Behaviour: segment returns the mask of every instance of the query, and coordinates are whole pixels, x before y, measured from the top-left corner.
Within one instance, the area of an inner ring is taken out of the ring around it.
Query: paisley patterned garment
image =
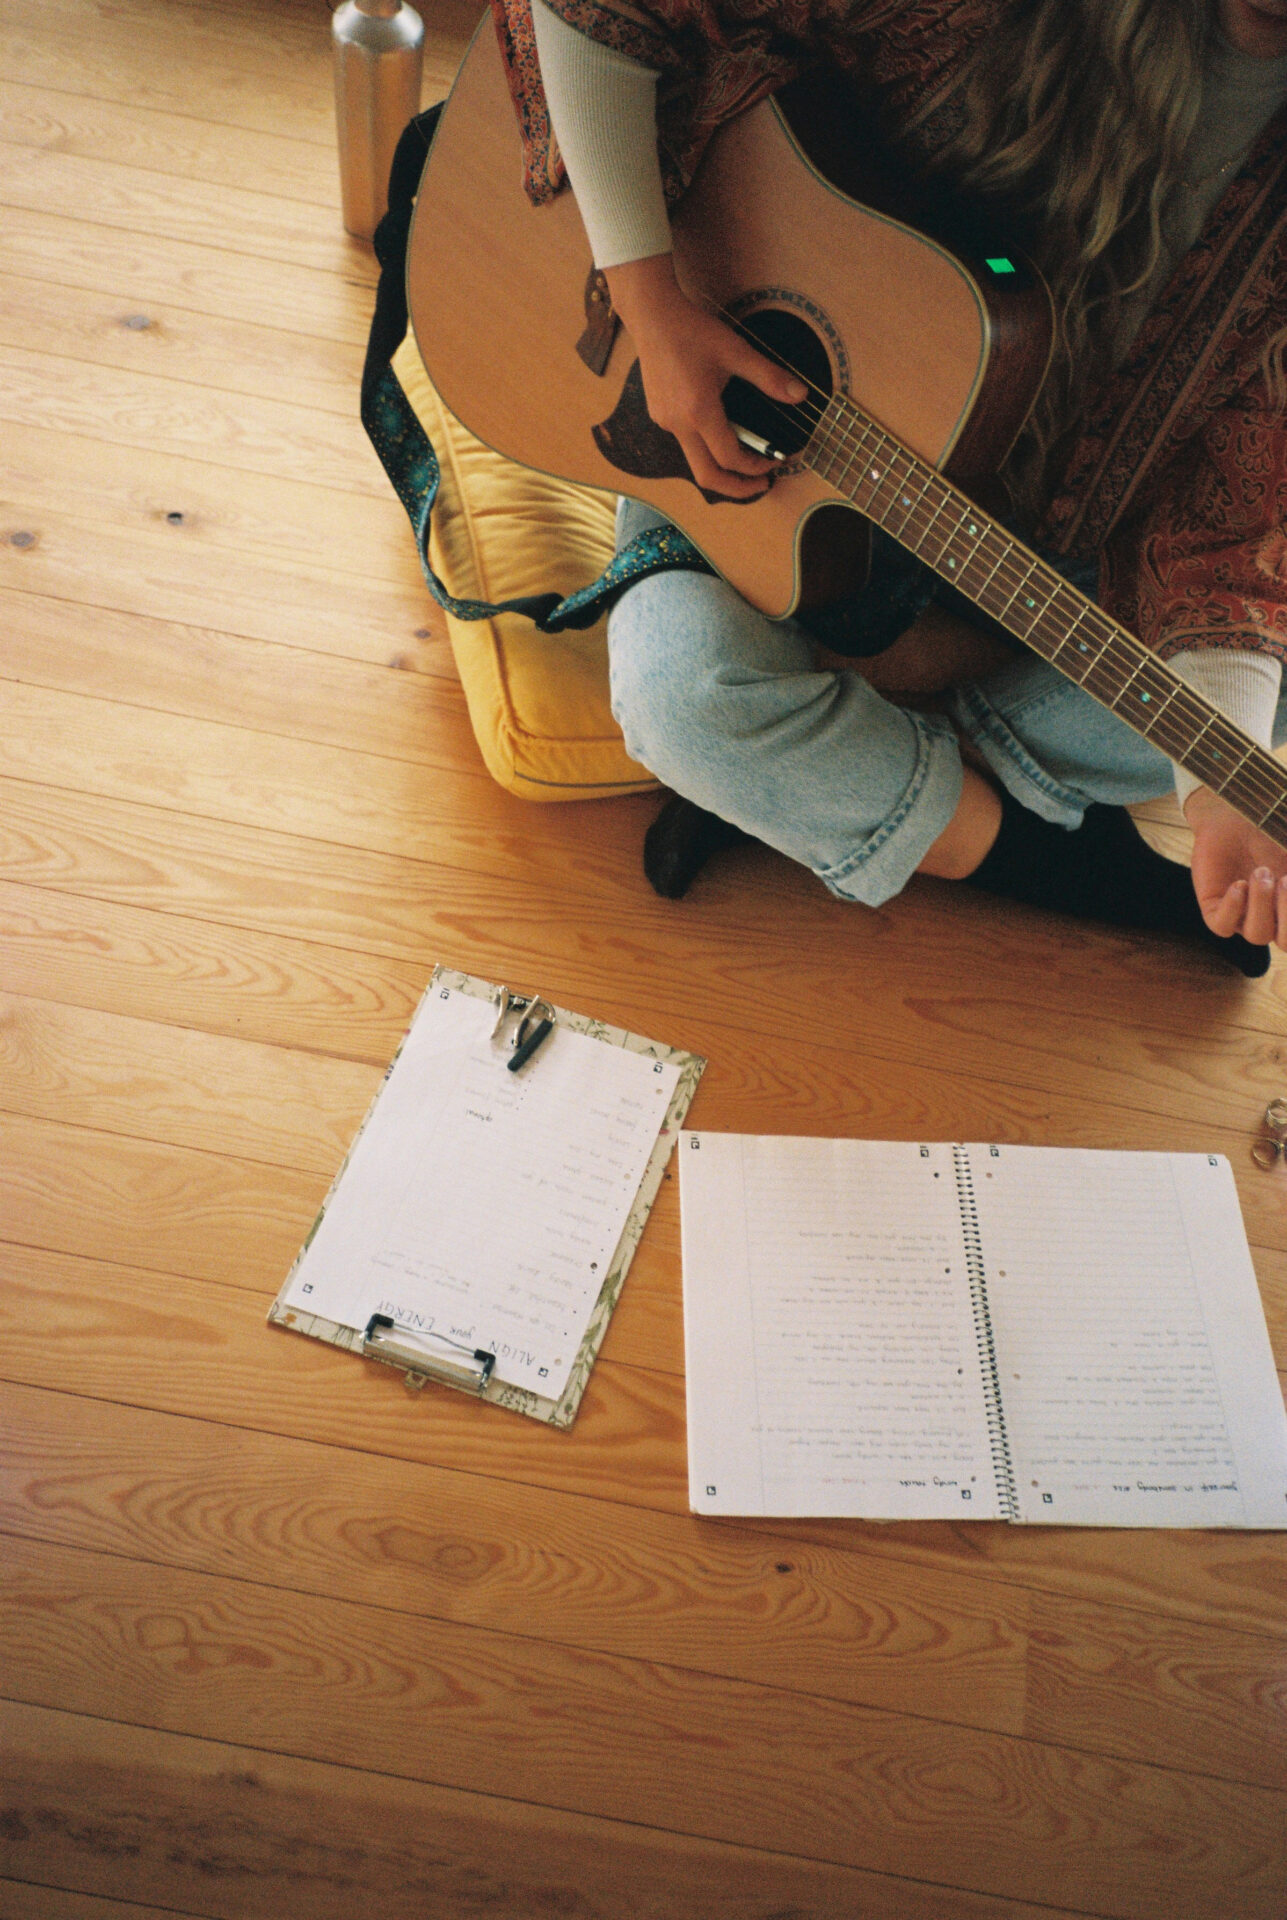
[[[1152,309],[1124,365],[1092,396],[1080,436],[1032,538],[1043,550],[1067,556],[1099,556],[1102,604],[1164,657],[1199,645],[1266,651],[1287,662],[1287,416],[1273,405],[1264,370],[1265,348],[1287,322],[1287,111],[1272,119]],[[1005,0],[646,0],[547,0],[570,25],[659,71],[658,119],[663,178],[672,201],[684,190],[712,133],[727,120],[818,62],[833,64],[865,87],[908,156],[931,154],[955,121],[965,64]],[[563,172],[550,134],[527,0],[492,0],[524,143],[528,194],[539,204],[559,189]]]

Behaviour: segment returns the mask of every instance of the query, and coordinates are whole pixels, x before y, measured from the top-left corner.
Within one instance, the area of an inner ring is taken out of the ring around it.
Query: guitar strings
[[[1053,588],[1029,632],[1042,631],[1042,637],[1062,648],[1065,640],[1044,631],[1043,624],[1062,593],[1073,595],[1072,605],[1091,611],[1107,631],[1098,635],[1102,650],[1116,637],[1137,660],[1130,675],[1105,693],[1104,704],[1116,713],[1115,699],[1145,670],[1162,669],[1154,683],[1170,693],[1150,728],[1138,730],[1161,748],[1175,747],[1175,759],[1203,745],[1216,762],[1243,755],[1222,790],[1236,790],[1268,816],[1283,799],[1287,775],[1256,742],[1248,753],[1246,737],[1215,707],[1189,688],[1146,647],[1036,555],[1033,562]],[[806,414],[816,430],[833,398],[776,350],[763,344],[739,318],[720,306],[716,313],[753,346],[802,381],[815,400]],[[1013,540],[1003,527],[989,525],[990,516],[982,515],[986,535],[994,531],[1004,543],[1002,555],[988,581],[1011,587],[1010,600],[1023,584],[1032,584],[1034,567],[1023,567],[1021,556],[1012,556]],[[869,429],[861,419],[847,425],[841,413],[839,443],[827,435],[828,450],[857,455]],[[894,446],[895,454],[914,463],[914,457],[873,420],[869,426]],[[1096,658],[1078,683],[1094,694],[1093,681],[1102,661]],[[913,524],[924,503],[920,497],[902,525],[904,533]],[[943,508],[940,502],[917,532],[922,539]],[[781,419],[792,419],[771,395],[762,397]],[[949,501],[956,491],[945,481]],[[1186,731],[1175,732],[1177,720]]]
[[[1263,748],[1253,745],[1253,755],[1246,755],[1246,738],[1217,708],[1188,687],[1135,636],[1117,623],[1037,555],[1033,563],[1054,587],[1028,632],[1038,632],[1058,650],[1066,641],[1042,628],[1062,592],[1074,597],[1070,603],[1094,614],[1107,630],[1096,636],[1103,650],[1115,637],[1139,658],[1130,675],[1104,695],[1104,704],[1116,712],[1114,701],[1146,668],[1162,668],[1157,682],[1170,696],[1144,734],[1174,759],[1205,746],[1219,764],[1224,756],[1245,755],[1224,787],[1226,792],[1236,789],[1268,814],[1283,798],[1284,773]],[[808,395],[793,413],[771,395],[760,397],[782,423],[793,424],[801,411],[816,431],[833,399],[840,400],[839,436],[828,433],[823,446],[831,453],[859,455],[862,441],[873,428],[914,471],[916,458],[874,421],[866,426],[855,402],[847,402],[859,418],[846,423],[842,408],[848,396],[829,394],[777,350],[766,345],[736,316],[720,305],[711,309],[753,347],[804,383]],[[1014,540],[1003,527],[981,514],[985,538],[994,533],[1004,542],[1002,554],[987,583],[1010,588],[1009,599],[1034,578],[1034,567],[1023,567],[1022,556],[1013,554]],[[1094,695],[1093,681],[1102,661],[1096,657],[1079,683]],[[928,504],[920,496],[902,525],[905,534]],[[940,501],[916,532],[922,540],[943,508]],[[956,490],[931,468],[948,492],[950,502]],[[964,495],[966,508],[978,512]],[[915,554],[917,547],[901,540]],[[1177,733],[1174,722],[1186,730]]]

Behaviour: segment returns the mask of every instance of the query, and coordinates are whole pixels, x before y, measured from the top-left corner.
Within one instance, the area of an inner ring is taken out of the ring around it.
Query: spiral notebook
[[[571,1424],[703,1065],[701,1058],[467,974],[439,966],[269,1316],[270,1322],[402,1369],[411,1386],[438,1381],[559,1427]]]
[[[978,1145],[888,1143],[689,1132],[680,1136],[680,1173],[691,1508],[703,1514],[978,1519],[1116,1526],[1287,1528],[1287,1420],[1230,1166],[1221,1156]]]

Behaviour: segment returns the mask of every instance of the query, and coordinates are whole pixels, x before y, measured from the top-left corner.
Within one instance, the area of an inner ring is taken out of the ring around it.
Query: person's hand
[[[676,281],[671,255],[665,253],[605,270],[614,306],[630,334],[637,351],[650,417],[678,439],[696,481],[701,488],[743,500],[763,494],[778,463],[747,449],[737,440],[720,399],[727,382],[736,375],[781,402],[798,405],[807,395],[805,384],[764,356],[710,312],[690,300]]]
[[[1239,934],[1254,945],[1274,944],[1287,950],[1287,852],[1265,836],[1207,788],[1199,786],[1187,800],[1184,811],[1195,836],[1191,869],[1196,896],[1207,927],[1220,936]]]

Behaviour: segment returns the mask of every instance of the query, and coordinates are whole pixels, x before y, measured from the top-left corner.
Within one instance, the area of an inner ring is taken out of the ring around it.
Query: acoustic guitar
[[[1279,845],[1287,848],[1287,770],[976,503],[1025,420],[1047,367],[1052,329],[1049,296],[1035,271],[976,211],[912,204],[907,185],[852,154],[852,110],[826,87],[797,85],[752,108],[719,131],[674,216],[675,265],[684,288],[807,382],[808,399],[790,408],[734,381],[724,399],[736,425],[786,456],[766,494],[746,503],[700,490],[676,440],[649,419],[636,354],[595,269],[572,195],[533,209],[523,189],[520,139],[499,50],[486,20],[468,51],[434,138],[418,194],[407,260],[407,300],[418,350],[442,399],[472,433],[508,458],[546,473],[642,499],[674,521],[746,600],[777,619],[861,580],[869,521],[881,527],[1022,642],[1194,774]]]

